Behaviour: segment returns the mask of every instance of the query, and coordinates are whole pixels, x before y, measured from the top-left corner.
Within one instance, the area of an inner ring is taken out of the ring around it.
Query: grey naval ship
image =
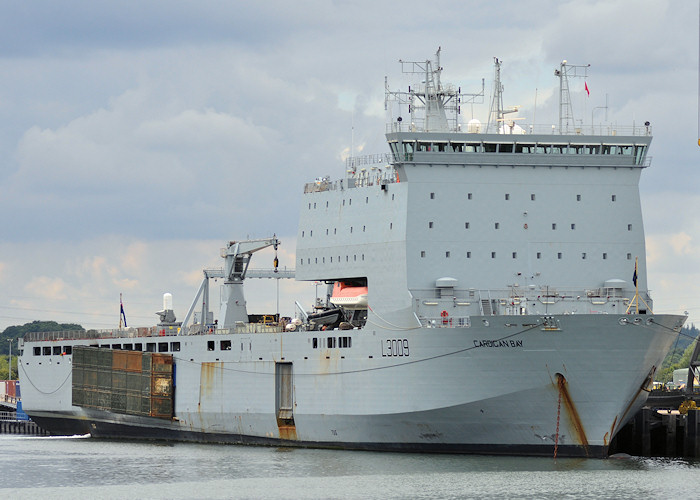
[[[504,108],[499,59],[495,59],[494,84],[487,123],[472,118],[463,124],[461,108],[484,103],[484,87],[471,94],[441,82],[440,50],[427,61],[400,61],[402,71],[419,82],[402,91],[386,88],[387,154],[348,158],[343,178],[320,177],[303,187],[294,271],[262,270],[248,268],[254,252],[280,244],[277,238],[228,242],[222,250],[223,268],[205,269],[202,283],[182,321],[177,320],[167,293],[156,327],[27,334],[21,346],[20,368],[23,408],[30,417],[53,434],[88,434],[101,438],[155,439],[347,449],[562,456],[606,456],[612,438],[644,403],[655,373],[686,319],[681,315],[655,314],[647,286],[645,242],[638,184],[642,170],[649,165],[650,125],[583,127],[574,121],[568,81],[586,68],[562,62],[555,71],[560,91],[559,125],[540,129],[517,120],[517,108]],[[328,289],[310,313],[299,307],[296,319],[249,314],[243,292],[244,280],[257,274],[323,283]],[[211,278],[223,280],[218,318],[209,310]]]

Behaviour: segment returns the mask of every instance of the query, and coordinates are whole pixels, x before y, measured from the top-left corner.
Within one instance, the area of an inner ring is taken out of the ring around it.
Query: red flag
[[[587,87],[587,82],[584,82],[585,86],[585,90],[586,90],[588,96],[590,96],[590,92],[588,86]]]

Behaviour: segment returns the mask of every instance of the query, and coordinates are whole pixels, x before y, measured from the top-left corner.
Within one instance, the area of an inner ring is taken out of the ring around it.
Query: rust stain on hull
[[[280,439],[296,441],[297,440],[296,427],[293,425],[278,425]]]
[[[609,445],[609,440],[608,435],[611,439],[613,435],[614,437],[614,433],[618,418],[618,416],[616,416],[611,426],[609,433],[606,433],[604,437],[604,445],[607,446]]]
[[[566,410],[574,436],[578,437],[579,444],[584,447],[586,456],[590,456],[588,447],[589,445],[588,440],[579,415],[568,389],[568,384],[563,374],[557,373],[557,385],[561,395],[561,399]]]
[[[222,382],[223,374],[223,362],[203,362],[201,366],[200,379],[200,386],[199,405],[201,408],[202,399],[210,398],[214,392],[214,388]]]

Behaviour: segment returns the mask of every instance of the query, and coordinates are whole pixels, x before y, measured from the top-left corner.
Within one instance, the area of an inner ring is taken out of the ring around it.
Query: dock
[[[0,411],[0,434],[18,434],[25,435],[46,436],[50,434],[40,427],[34,422],[28,419],[24,419],[18,418],[16,412],[8,411]]]
[[[13,394],[0,394],[0,434],[15,434],[26,435],[45,436],[50,434],[34,422],[21,410],[21,401]]]
[[[623,453],[636,456],[656,457],[691,458],[700,458],[700,394],[694,394],[684,398],[680,404],[659,406],[658,402],[652,397],[648,400],[647,405],[638,412],[632,420],[625,425],[618,433],[611,444],[610,454]]]

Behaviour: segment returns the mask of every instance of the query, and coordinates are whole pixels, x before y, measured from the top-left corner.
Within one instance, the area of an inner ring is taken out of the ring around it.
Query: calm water
[[[596,498],[696,498],[700,487],[700,461],[637,458],[600,460],[471,456],[453,456],[336,451],[233,446],[102,441],[77,437],[67,438],[0,435],[0,498],[375,498]]]

